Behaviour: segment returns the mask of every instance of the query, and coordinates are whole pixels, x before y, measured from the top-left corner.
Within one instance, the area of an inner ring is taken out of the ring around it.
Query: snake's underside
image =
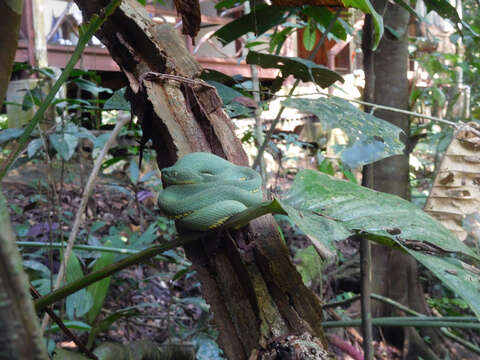
[[[159,195],[158,204],[161,210],[168,216],[175,219],[178,229],[184,231],[206,231],[220,226],[229,218],[251,206],[262,202],[261,177],[256,171],[247,167],[235,165],[224,159],[209,153],[197,152],[185,155],[171,167],[162,170],[162,177],[164,189]]]

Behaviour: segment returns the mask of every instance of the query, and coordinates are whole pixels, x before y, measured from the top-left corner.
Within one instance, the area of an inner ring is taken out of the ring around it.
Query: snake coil
[[[257,172],[250,168],[236,165],[222,158],[212,154],[203,152],[189,153],[180,159],[171,167],[162,170],[162,179],[164,190],[160,192],[158,199],[159,208],[168,216],[176,220],[177,228],[183,231],[206,231],[220,226],[229,218],[251,206],[262,202],[261,177]]]

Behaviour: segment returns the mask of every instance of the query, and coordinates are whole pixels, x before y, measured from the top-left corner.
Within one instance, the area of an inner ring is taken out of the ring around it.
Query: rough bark
[[[0,24],[0,44],[2,44],[2,50],[0,53],[0,107],[2,106],[6,93],[10,79],[12,69],[12,65],[14,60],[17,46],[18,36],[21,21],[21,17],[23,10],[23,0],[16,0],[12,1],[0,0],[0,14],[2,14]]]
[[[321,349],[326,343],[321,325],[322,313],[319,299],[305,286],[291,261],[286,247],[280,238],[272,217],[266,216],[252,222],[247,229],[201,240],[185,249],[201,281],[202,292],[214,313],[215,321],[220,331],[219,342],[229,359],[247,359],[251,354],[262,355],[256,350],[266,348],[268,344],[281,338],[288,339],[287,335],[309,334],[313,336],[311,344]],[[171,27],[152,24],[143,8],[134,0],[125,0],[97,34],[129,80],[129,97],[134,111],[139,117],[145,134],[150,137],[157,154],[157,161],[160,168],[171,165],[178,157],[193,151],[205,151],[214,153],[240,165],[247,165],[247,157],[235,135],[233,124],[221,108],[221,101],[214,89],[196,79],[202,69],[186,49],[183,42]],[[75,0],[87,18],[98,12],[105,1]],[[173,76],[142,77],[146,72],[154,72]]]
[[[399,38],[390,33],[386,26],[384,35],[376,51],[371,54],[371,48],[364,47],[367,64],[366,81],[368,85],[366,95],[370,102],[407,110],[409,93],[407,76],[408,56],[408,29],[409,15],[407,11],[400,7],[384,0],[375,0],[373,4],[379,13],[384,14],[384,24],[396,30]],[[372,291],[391,298],[420,312],[427,313],[427,307],[419,280],[417,262],[409,255],[383,246],[375,245],[372,248],[372,276]],[[382,160],[373,164],[371,172],[374,189],[380,191],[393,194],[409,200],[409,157],[407,153]],[[413,328],[406,329],[402,335],[401,329],[387,328],[383,330],[386,337],[397,345],[405,348],[405,358],[415,358],[419,355],[429,359],[435,358],[435,354],[426,346],[422,339]],[[405,135],[409,136],[409,119],[406,115],[385,110],[376,110],[374,115],[396,125],[404,131]],[[392,308],[382,302],[375,302],[372,311],[373,317],[384,316],[392,316]],[[426,330],[431,337],[437,337],[433,331]]]

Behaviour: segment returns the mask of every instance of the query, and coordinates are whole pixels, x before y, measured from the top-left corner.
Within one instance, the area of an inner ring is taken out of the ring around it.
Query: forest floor
[[[147,339],[160,343],[173,338],[199,347],[203,344],[198,341],[199,337],[214,339],[216,332],[208,306],[201,297],[200,286],[181,248],[167,253],[163,261],[154,260],[128,268],[113,276],[101,316],[118,315],[118,319],[95,339],[99,342],[109,341],[127,343],[140,339]],[[156,207],[156,193],[149,188],[137,188],[138,202],[126,182],[117,181],[112,187],[112,177],[104,181],[100,180],[85,212],[77,244],[103,245],[107,239],[122,247],[133,249],[143,248],[161,239],[171,239],[174,232],[172,221],[164,219],[159,222]],[[9,205],[12,222],[20,241],[51,242],[66,241],[76,212],[80,202],[84,180],[77,174],[70,174],[74,182],[57,186],[55,194],[40,175],[45,173],[41,169],[10,177],[2,186]],[[339,264],[325,268],[319,273],[304,277],[310,287],[327,303],[340,293],[358,292],[359,277],[357,247],[347,241],[339,244],[348,259]],[[302,274],[304,258],[297,255],[309,245],[309,241],[287,221],[281,221],[282,230],[295,262]],[[59,267],[59,251],[46,248],[21,247],[25,259],[35,259],[55,274]],[[347,328],[328,329],[329,338],[333,341],[340,339],[357,349],[361,349],[361,337],[358,329]],[[400,350],[379,342],[375,345],[378,359],[400,359]],[[96,258],[95,253],[83,251],[74,251],[87,272]],[[342,311],[353,317],[359,316],[359,305],[357,301]],[[72,344],[62,334],[52,334],[57,345],[67,347]],[[27,269],[32,280],[42,277],[49,279],[51,275],[35,271],[34,267]],[[332,344],[330,350],[339,359],[349,358],[336,346]],[[329,320],[335,320],[340,316],[331,310],[327,310]],[[153,233],[148,232],[149,224],[158,224]],[[80,338],[86,341],[88,333],[79,331]],[[49,291],[48,287],[39,289],[43,294]],[[61,212],[55,205],[59,201]],[[214,358],[207,355],[203,359]],[[150,234],[141,238],[143,233]],[[85,320],[79,317],[75,320]]]

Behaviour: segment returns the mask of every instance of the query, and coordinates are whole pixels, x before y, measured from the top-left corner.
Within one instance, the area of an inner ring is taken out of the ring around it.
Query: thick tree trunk
[[[21,21],[21,17],[23,10],[23,0],[16,0],[12,1],[0,0],[0,12],[2,21],[0,23],[0,44],[2,44],[2,49],[0,52],[0,107],[2,106],[11,76],[12,66],[15,56],[17,45],[18,35]]]
[[[373,5],[380,14],[384,13],[385,33],[376,51],[372,55],[370,37],[364,33],[364,49],[366,77],[366,99],[374,103],[407,110],[409,94],[407,74],[408,58],[408,33],[409,13],[401,7],[383,0],[376,0]],[[427,313],[427,308],[419,280],[416,260],[407,254],[382,246],[372,245],[373,274],[372,287],[373,292],[389,297],[406,305],[419,312]],[[375,163],[371,167],[371,182],[367,184],[376,190],[397,195],[409,200],[409,154],[404,154],[385,159]],[[405,358],[416,358],[420,356],[427,359],[435,358],[433,352],[426,346],[421,337],[414,333],[414,329],[409,328],[402,334],[400,328],[385,328],[384,333],[389,340],[405,348]],[[397,125],[409,136],[409,119],[407,115],[385,110],[376,110],[374,115]],[[375,302],[372,315],[376,317],[381,316],[392,316],[392,308],[381,302]],[[366,21],[366,29],[372,37],[371,26],[371,18]],[[399,38],[388,31],[387,26],[395,30]],[[432,330],[428,335],[435,336]]]
[[[325,339],[321,325],[322,311],[319,299],[303,285],[301,278],[290,260],[287,248],[280,238],[272,217],[266,216],[253,222],[243,231],[222,234],[214,239],[204,239],[186,247],[186,252],[199,276],[204,297],[210,305],[220,332],[219,341],[229,359],[246,359],[260,349],[264,349],[273,343],[288,347],[302,334],[308,339],[313,353],[325,346]],[[144,9],[134,0],[124,0],[118,9],[107,21],[97,35],[108,48],[112,56],[128,78],[132,105],[142,124],[144,133],[150,136],[157,154],[157,161],[160,168],[171,165],[179,157],[193,151],[211,152],[240,165],[247,165],[247,157],[234,133],[233,124],[221,108],[221,101],[214,89],[196,79],[201,70],[197,62],[188,52],[176,31],[169,26],[152,24]],[[75,0],[87,18],[98,12],[105,1]],[[141,77],[148,72],[157,72],[168,76]]]

